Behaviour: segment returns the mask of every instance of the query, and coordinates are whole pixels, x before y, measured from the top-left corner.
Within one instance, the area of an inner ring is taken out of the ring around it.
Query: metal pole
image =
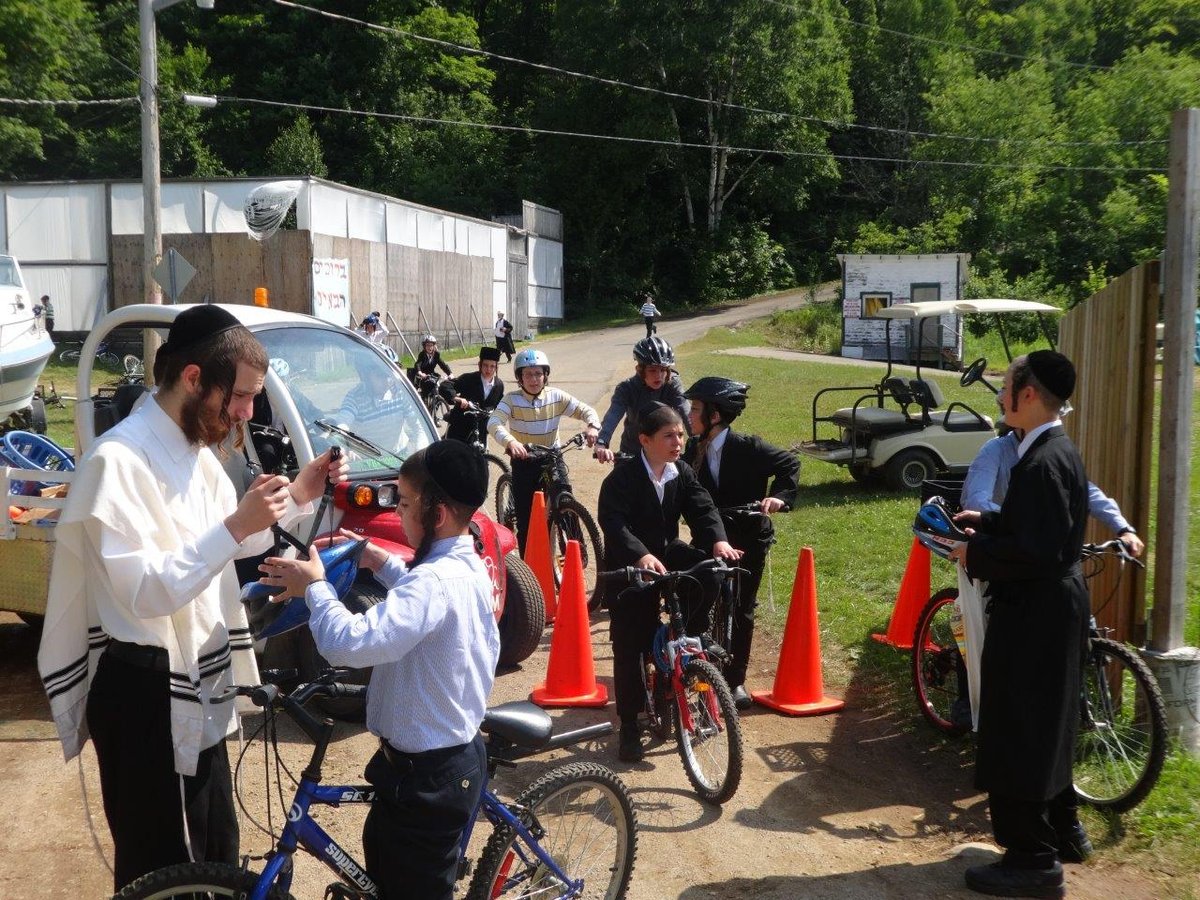
[[[160,289],[152,274],[162,255],[162,242],[160,217],[161,199],[159,121],[157,91],[157,66],[155,10],[152,0],[139,0],[139,32],[140,66],[139,93],[141,104],[141,131],[144,233],[143,238],[143,273],[145,302],[155,304],[162,302]]]
[[[1179,109],[1173,116],[1169,157],[1169,187],[1166,246],[1164,256],[1164,336],[1156,534],[1154,602],[1152,607],[1150,650],[1164,653],[1182,646],[1186,608],[1191,422],[1193,386],[1193,353],[1197,296],[1197,256],[1200,251],[1200,108]]]
[[[491,340],[491,334],[484,329],[478,316],[475,307],[472,305],[470,309],[471,316],[475,323],[475,324],[479,331],[481,344],[488,344]]]
[[[460,347],[464,352],[466,349],[465,342],[461,330],[457,325],[449,306],[445,305],[444,309],[448,318],[458,337]]]

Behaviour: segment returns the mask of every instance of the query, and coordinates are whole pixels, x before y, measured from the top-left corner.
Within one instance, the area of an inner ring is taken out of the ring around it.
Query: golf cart
[[[881,479],[893,490],[919,491],[922,482],[942,472],[964,473],[984,443],[994,435],[992,418],[959,400],[946,405],[937,381],[922,377],[920,354],[916,359],[915,378],[906,378],[894,372],[891,328],[896,321],[907,322],[918,331],[917,347],[925,346],[923,330],[928,320],[947,315],[995,314],[1007,357],[1012,358],[1003,326],[1002,314],[1035,313],[1046,339],[1054,346],[1042,314],[1062,312],[1057,307],[1037,302],[1001,299],[983,299],[960,301],[935,301],[901,304],[880,310],[874,315],[885,320],[886,372],[878,384],[824,388],[814,396],[812,406],[812,439],[799,444],[800,452],[813,459],[847,467],[855,481]],[[964,388],[980,381],[995,395],[999,390],[983,378],[988,360],[979,357],[964,370],[959,381]],[[853,405],[822,415],[817,411],[823,396],[839,392],[858,393]],[[818,438],[818,427],[826,422],[837,430],[837,438]]]

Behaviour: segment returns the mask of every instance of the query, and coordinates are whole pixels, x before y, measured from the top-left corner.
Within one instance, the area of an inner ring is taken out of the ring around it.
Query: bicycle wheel
[[[447,402],[439,395],[435,395],[430,401],[428,407],[436,429],[439,435],[443,435],[447,426],[446,416],[449,410]]]
[[[495,488],[495,498],[496,520],[516,534],[517,525],[515,503],[512,488],[512,477],[510,472],[506,472],[498,477]]]
[[[598,575],[603,557],[603,545],[599,530],[590,512],[578,501],[571,497],[560,498],[549,524],[551,549],[554,554],[554,576],[556,589],[561,586],[561,571],[565,561],[567,540],[579,541],[589,613],[600,607],[603,592],[598,583]]]
[[[117,893],[115,900],[189,900],[203,898],[241,898],[249,895],[256,885],[258,874],[241,870],[236,865],[221,863],[184,863],[163,868],[142,876]],[[267,895],[270,900],[291,900],[292,894],[272,886]]]
[[[490,468],[488,474],[493,475],[497,478],[501,475],[505,475],[510,474],[511,470],[506,461],[501,457],[495,454],[489,453],[485,453],[485,457],[490,467],[494,467],[497,471],[492,473]]]
[[[1165,705],[1156,681],[1148,668],[1133,650],[1112,640],[1092,638],[1084,666],[1080,729],[1077,740],[1074,768],[1075,789],[1081,801],[1095,807],[1124,812],[1139,804],[1154,786],[1161,772],[1166,752],[1167,728]]]
[[[577,893],[555,876],[510,827],[499,826],[487,841],[468,891],[468,900],[493,900],[497,898],[546,898],[573,897],[618,900],[627,893],[636,855],[637,823],[631,798],[623,782],[609,769],[593,763],[573,763],[554,769],[530,785],[510,807],[538,834],[537,843],[578,887]]]
[[[116,367],[120,365],[122,361],[120,356],[112,351],[106,350],[101,350],[96,355],[97,362],[112,367]]]
[[[743,745],[739,719],[730,688],[714,665],[706,660],[691,659],[683,669],[684,693],[692,721],[690,730],[684,727],[680,708],[677,703],[674,712],[679,753],[690,782],[704,801],[720,804],[732,798],[740,783],[743,759]]]
[[[948,588],[935,593],[927,602],[918,619],[914,633],[912,651],[912,683],[919,711],[934,727],[949,735],[961,735],[971,729],[969,696],[967,690],[966,667],[952,630],[951,621],[959,591],[955,588]]]
[[[80,347],[73,347],[64,350],[59,353],[59,360],[65,362],[79,361],[81,349]]]

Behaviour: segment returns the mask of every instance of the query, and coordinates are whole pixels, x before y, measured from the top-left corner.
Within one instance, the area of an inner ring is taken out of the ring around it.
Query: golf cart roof
[[[1009,299],[976,299],[974,300],[940,301],[931,301],[901,304],[878,310],[874,316],[878,318],[903,320],[916,319],[946,315],[957,315],[991,313],[1039,313],[1044,312],[1057,313],[1063,311],[1057,307],[1042,303]]]

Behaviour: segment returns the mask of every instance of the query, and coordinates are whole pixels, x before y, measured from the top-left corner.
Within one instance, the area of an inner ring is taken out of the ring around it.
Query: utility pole
[[[161,291],[153,275],[153,270],[160,260],[162,252],[161,217],[161,191],[159,114],[157,94],[158,79],[155,12],[157,4],[152,0],[138,0],[139,14],[140,77],[142,173],[143,191],[143,261],[144,301],[153,304],[162,303]]]

